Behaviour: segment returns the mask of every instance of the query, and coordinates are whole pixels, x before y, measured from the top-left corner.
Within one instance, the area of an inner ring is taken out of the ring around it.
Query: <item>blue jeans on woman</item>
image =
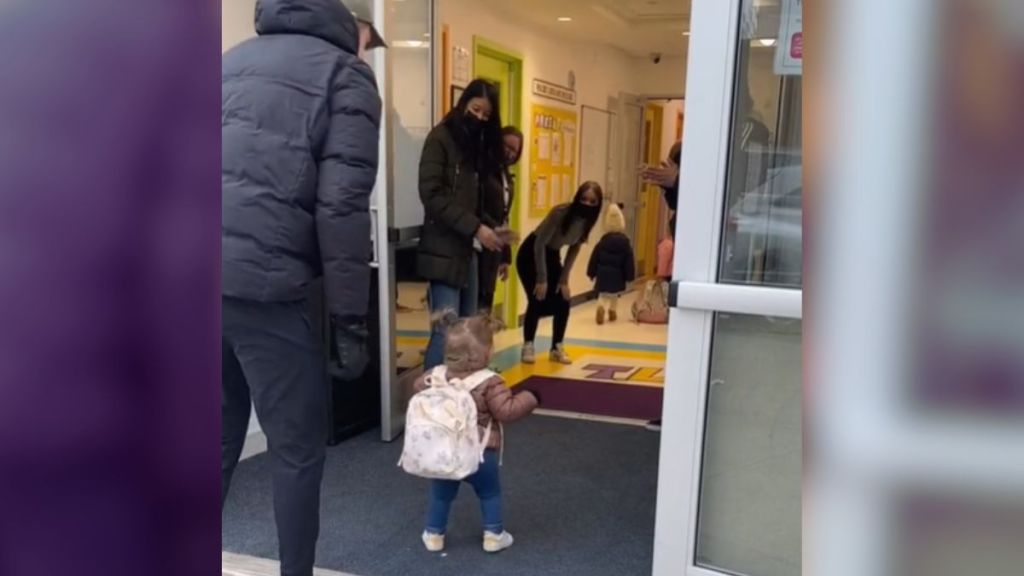
[[[489,532],[500,535],[503,531],[501,487],[499,473],[499,458],[496,451],[488,449],[484,454],[484,460],[476,473],[461,481],[441,480],[430,480],[429,503],[426,531],[433,534],[445,535],[452,505],[457,495],[462,481],[470,484],[474,489],[480,501],[484,529]]]
[[[478,308],[478,288],[479,284],[478,267],[478,258],[474,251],[470,264],[467,286],[462,288],[452,286],[442,282],[434,281],[430,282],[428,290],[428,302],[431,314],[435,314],[447,310],[455,311],[461,317],[467,317],[476,313]],[[424,370],[429,370],[444,363],[445,331],[441,325],[433,324],[431,334],[424,360]]]

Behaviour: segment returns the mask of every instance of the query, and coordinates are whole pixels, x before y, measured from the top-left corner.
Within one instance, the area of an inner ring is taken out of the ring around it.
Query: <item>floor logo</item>
[[[581,359],[571,367],[566,367],[557,376],[593,381],[602,381],[629,384],[660,386],[664,384],[664,362],[629,358],[599,357],[588,356]]]

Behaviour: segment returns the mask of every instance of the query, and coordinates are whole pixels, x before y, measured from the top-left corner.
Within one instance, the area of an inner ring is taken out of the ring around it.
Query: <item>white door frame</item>
[[[697,517],[705,417],[711,358],[711,342],[715,313],[724,312],[795,318],[802,318],[802,290],[717,284],[720,242],[726,189],[732,116],[734,80],[742,0],[693,0],[685,101],[686,135],[683,140],[679,205],[673,287],[675,306],[671,312],[659,474],[653,575],[713,576],[721,573],[696,566]]]
[[[397,249],[418,241],[418,236],[403,234],[401,229],[395,236],[395,151],[392,134],[392,117],[395,86],[391,52],[381,49],[371,51],[371,63],[375,72],[382,101],[381,129],[379,155],[380,165],[377,175],[375,202],[371,209],[374,221],[374,266],[378,269],[379,337],[381,373],[380,386],[380,439],[385,442],[393,441],[404,432],[407,375],[398,376],[396,337],[398,333],[396,318],[397,303],[395,254]],[[440,62],[435,56],[440,35],[440,27],[437,21],[437,0],[421,0],[429,3],[427,28],[430,32],[430,80],[429,93],[432,124],[437,111],[433,100],[436,96],[435,86]],[[373,0],[375,27],[387,39],[394,23],[391,8],[396,0]]]

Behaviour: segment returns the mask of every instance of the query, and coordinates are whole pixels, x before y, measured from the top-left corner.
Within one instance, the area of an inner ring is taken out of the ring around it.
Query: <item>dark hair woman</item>
[[[522,351],[522,362],[528,364],[535,363],[535,351],[534,342],[540,317],[554,316],[554,329],[550,360],[567,365],[572,361],[564,350],[563,343],[569,318],[571,294],[568,286],[571,271],[582,244],[586,242],[600,214],[603,197],[602,187],[595,182],[589,181],[581,185],[571,203],[555,207],[529,237],[524,242],[517,257],[517,269],[527,295],[528,303],[524,324],[524,345]],[[559,251],[565,246],[569,248],[563,264]]]
[[[478,304],[478,254],[484,251],[500,252],[509,242],[500,229],[503,214],[501,180],[506,158],[500,122],[498,92],[490,82],[478,79],[469,84],[457,104],[429,134],[424,145],[419,167],[419,193],[426,213],[417,254],[417,273],[429,282],[428,300],[431,311],[436,314],[450,309],[462,317],[474,315]],[[444,362],[444,328],[436,323],[433,328],[424,364],[426,370]]]
[[[493,305],[497,281],[499,277],[504,281],[508,279],[508,268],[512,261],[512,253],[511,246],[506,246],[500,254],[487,252],[481,253],[479,261],[479,291],[480,295],[479,306],[481,310],[490,311]],[[504,149],[504,160],[502,188],[504,192],[503,201],[503,210],[501,218],[502,226],[508,228],[514,195],[514,176],[511,172],[511,168],[519,162],[522,152],[524,138],[522,132],[514,126],[507,126],[502,129]]]

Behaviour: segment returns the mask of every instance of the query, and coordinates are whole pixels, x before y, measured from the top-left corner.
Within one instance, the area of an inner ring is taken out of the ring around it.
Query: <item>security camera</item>
[[[662,54],[660,53],[652,53],[651,56],[652,62],[655,64],[660,64],[660,63],[662,59]]]

